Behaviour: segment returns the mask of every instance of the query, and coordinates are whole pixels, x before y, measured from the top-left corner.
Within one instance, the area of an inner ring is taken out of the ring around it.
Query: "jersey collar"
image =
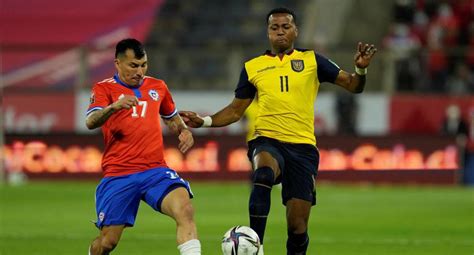
[[[115,81],[121,85],[126,87],[130,89],[134,89],[138,88],[143,84],[144,80],[143,78],[139,85],[137,86],[131,86],[120,80],[118,73],[116,73],[113,78],[114,78]]]
[[[267,50],[265,51],[265,55],[267,55],[273,57],[274,57],[278,55],[272,53],[271,50]],[[294,49],[291,50],[284,55],[288,55],[288,56],[292,54],[294,51]]]

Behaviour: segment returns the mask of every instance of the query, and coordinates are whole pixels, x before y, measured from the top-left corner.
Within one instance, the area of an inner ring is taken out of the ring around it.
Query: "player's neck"
[[[282,50],[280,49],[275,49],[273,48],[271,52],[272,54],[273,55],[278,56],[281,60],[285,55],[289,55],[293,52],[294,48],[292,47]]]

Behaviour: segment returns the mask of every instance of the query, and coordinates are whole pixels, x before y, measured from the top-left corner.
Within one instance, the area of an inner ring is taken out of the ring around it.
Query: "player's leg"
[[[98,186],[96,190],[96,205],[97,221],[95,224],[100,231],[100,235],[92,242],[89,253],[94,255],[103,254],[108,254],[117,246],[125,226],[133,226],[134,224],[140,201],[140,193],[134,181],[135,175],[128,175],[130,176],[112,177],[103,178]]]
[[[287,255],[301,255],[305,254],[309,243],[309,237],[307,232],[308,226],[308,221],[310,214],[312,203],[304,200],[294,198],[287,201],[286,207],[287,227],[288,231],[287,248]]]
[[[286,206],[287,228],[288,232],[287,247],[287,255],[301,255],[305,254],[309,244],[308,227],[308,221],[312,206],[316,204],[316,197],[315,182],[319,160],[319,155],[316,147],[308,144],[288,144],[283,150],[286,161],[285,171],[282,177],[282,194],[283,202]]]
[[[273,157],[271,153],[262,150],[253,156],[253,163],[254,171],[252,175],[252,188],[249,201],[249,210],[250,226],[258,235],[262,244],[264,241],[264,237],[268,214],[269,214],[271,203],[271,193],[272,187],[275,182],[276,177],[280,175],[280,170],[278,161]]]
[[[201,255],[201,246],[198,239],[196,226],[194,220],[194,210],[190,199],[188,190],[183,187],[177,187],[168,193],[161,202],[161,212],[169,216],[175,220],[177,229],[177,244],[181,254],[192,255]]]
[[[123,232],[125,225],[115,225],[111,226],[104,226],[101,230],[100,235],[95,239],[93,241],[90,247],[89,254],[92,255],[105,255],[110,253],[117,245]]]

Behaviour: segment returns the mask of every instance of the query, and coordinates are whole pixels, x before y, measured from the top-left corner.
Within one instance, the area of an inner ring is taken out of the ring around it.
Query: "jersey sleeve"
[[[339,66],[329,59],[317,53],[315,53],[316,57],[316,61],[318,66],[317,71],[318,78],[320,82],[327,82],[334,83],[340,71],[340,70]]]
[[[90,97],[90,103],[86,113],[86,115],[88,115],[94,111],[103,109],[104,108],[111,104],[112,102],[106,91],[105,87],[101,84],[95,84],[92,89]]]
[[[254,85],[249,81],[247,72],[245,68],[246,67],[244,67],[241,72],[239,81],[236,89],[235,90],[235,97],[241,99],[245,99],[254,98],[254,97],[256,93],[256,89]]]
[[[160,114],[163,119],[169,119],[173,117],[177,114],[177,109],[174,102],[171,94],[166,85],[165,87],[165,94],[162,100],[160,110]]]

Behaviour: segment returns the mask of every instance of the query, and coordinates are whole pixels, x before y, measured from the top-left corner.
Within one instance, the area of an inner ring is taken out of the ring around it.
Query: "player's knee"
[[[102,249],[102,251],[109,252],[113,250],[118,244],[119,240],[119,238],[112,236],[103,236],[100,241],[100,245]]]
[[[258,184],[270,187],[270,188],[273,186],[274,182],[274,173],[271,167],[260,167],[254,171],[252,176],[252,180],[254,184]]]
[[[175,208],[174,212],[174,216],[175,220],[179,223],[185,223],[193,221],[194,215],[194,209],[191,203],[188,201]]]
[[[305,220],[302,218],[295,218],[293,219],[289,219],[287,229],[288,227],[288,233],[299,233],[306,232],[307,228],[307,224]]]

